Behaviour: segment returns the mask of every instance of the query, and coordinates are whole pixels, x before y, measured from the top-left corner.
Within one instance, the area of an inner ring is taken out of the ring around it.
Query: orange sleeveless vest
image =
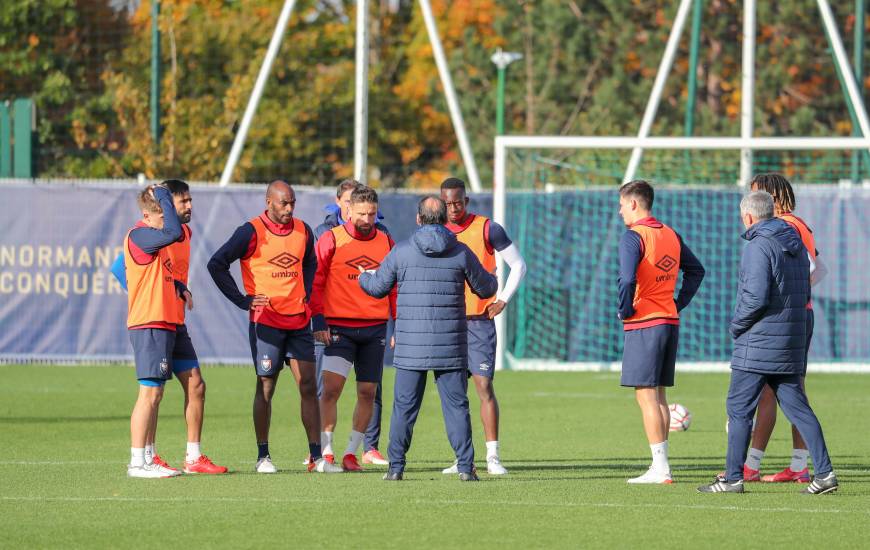
[[[817,258],[818,254],[815,244],[814,236],[811,230],[804,220],[789,212],[778,217],[788,223],[797,230],[802,242],[813,259]],[[812,301],[810,300],[807,305],[807,309],[812,309]]]
[[[293,219],[293,230],[286,236],[276,235],[270,231],[259,217],[249,220],[256,232],[256,249],[251,256],[240,261],[241,273],[247,295],[263,294],[270,298],[270,304],[266,307],[282,315],[296,315],[305,312],[305,290],[302,271],[302,262],[305,253],[307,237],[305,226],[301,220]]]
[[[324,315],[328,318],[367,320],[388,320],[390,315],[389,298],[378,299],[373,298],[364,293],[357,282],[359,274],[358,265],[365,269],[376,269],[391,250],[388,236],[375,228],[376,234],[371,240],[355,240],[342,225],[331,229],[335,240],[335,248],[326,281],[324,292]]]
[[[469,247],[479,260],[485,270],[494,274],[496,269],[496,260],[494,250],[488,247],[485,241],[485,229],[488,218],[476,214],[474,219],[468,227],[456,234],[458,240]],[[465,285],[466,316],[476,316],[484,314],[488,305],[497,301],[495,296],[486,299],[482,299],[472,292],[468,284]]]
[[[149,264],[139,265],[131,255],[129,238],[131,230],[125,235],[124,246],[125,267],[128,289],[128,312],[127,327],[132,328],[153,323],[181,324],[184,318],[179,316],[178,300],[173,279],[173,266],[166,247],[162,248]]]
[[[636,313],[631,317],[623,321],[625,330],[630,330],[663,324],[678,324],[679,317],[676,307],[674,296],[678,277],[680,252],[681,247],[676,233],[663,223],[661,228],[656,228],[645,225],[635,225],[629,228],[640,236],[643,246],[643,255],[637,269],[637,283],[633,306]]]
[[[191,230],[186,224],[182,224],[182,228],[183,236],[181,241],[177,241],[166,248],[168,254],[171,262],[174,278],[186,285],[188,284],[188,279],[190,260],[190,246]],[[180,317],[183,324],[185,317],[185,301],[178,297],[177,303]]]

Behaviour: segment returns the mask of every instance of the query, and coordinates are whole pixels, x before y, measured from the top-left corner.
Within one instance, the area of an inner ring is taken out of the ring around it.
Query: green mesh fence
[[[508,310],[506,344],[509,359],[568,362],[616,362],[622,357],[622,329],[616,313],[617,248],[624,226],[618,214],[617,189],[630,153],[607,151],[576,151],[561,156],[536,154],[511,152],[508,171],[507,226],[530,266],[526,278]],[[646,154],[637,176],[657,182],[654,214],[677,231],[702,262],[708,273],[693,303],[682,315],[679,360],[692,362],[727,361],[732,349],[727,330],[735,297],[743,230],[738,210],[742,189],[734,184],[740,164],[737,151],[687,152]],[[812,225],[829,274],[813,291],[816,314],[816,329],[810,356],[813,361],[870,361],[870,269],[870,236],[865,227],[865,213],[870,206],[870,189],[840,185],[797,185],[798,213]],[[833,183],[850,178],[851,152],[829,152],[822,154],[755,155],[755,171],[793,167],[792,180]]]

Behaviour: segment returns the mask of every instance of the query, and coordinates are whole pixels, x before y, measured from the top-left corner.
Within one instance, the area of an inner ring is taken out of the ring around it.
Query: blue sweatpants
[[[765,385],[769,385],[774,392],[781,408],[790,422],[795,425],[806,443],[811,455],[816,475],[823,476],[833,470],[820,424],[808,401],[797,374],[763,374],[732,369],[730,386],[726,402],[726,408],[729,421],[728,444],[726,464],[726,477],[728,481],[743,480],[743,468],[751,438],[752,421],[756,411],[760,395]]]
[[[364,451],[367,451],[378,448],[381,428],[382,404],[382,383],[378,382],[371,420],[366,430],[364,442]],[[322,372],[323,354],[326,347],[321,343],[315,340],[315,355],[316,375],[317,393],[318,399],[321,397],[323,389]]]
[[[468,376],[467,369],[433,371],[441,402],[443,415],[448,438],[458,460],[458,471],[462,473],[470,473],[473,469],[474,458],[468,397],[467,396]],[[388,452],[391,472],[404,472],[406,461],[406,453],[410,447],[415,423],[423,400],[428,375],[428,371],[421,371],[397,368],[395,377],[393,410],[390,428],[390,440]]]

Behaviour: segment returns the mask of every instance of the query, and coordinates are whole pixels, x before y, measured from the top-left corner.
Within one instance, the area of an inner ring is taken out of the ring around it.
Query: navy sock
[[[263,443],[257,443],[258,449],[258,460],[270,456],[269,449],[269,445],[267,441]]]
[[[322,458],[322,452],[320,443],[309,443],[309,448],[311,456],[315,460]]]

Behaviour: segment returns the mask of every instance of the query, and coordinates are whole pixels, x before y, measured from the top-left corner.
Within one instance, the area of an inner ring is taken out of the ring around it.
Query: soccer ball
[[[670,426],[669,431],[687,431],[691,425],[692,415],[683,405],[674,403],[674,404],[669,405],[670,417]]]

